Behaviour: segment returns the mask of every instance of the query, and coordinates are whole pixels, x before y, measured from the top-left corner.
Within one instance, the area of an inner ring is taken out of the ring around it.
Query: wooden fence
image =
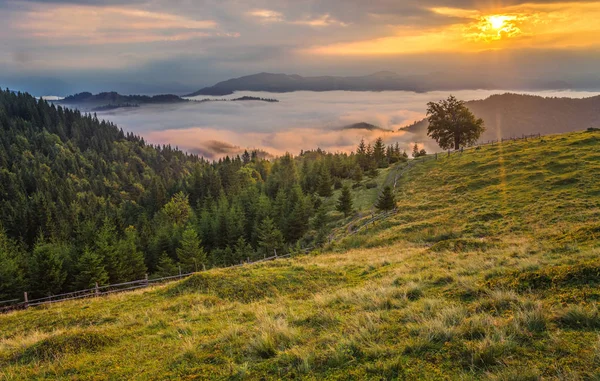
[[[196,273],[180,273],[181,274],[166,277],[156,278],[150,278],[146,275],[144,279],[114,284],[100,286],[96,283],[95,287],[82,290],[33,299],[29,299],[27,292],[24,292],[23,299],[16,299],[0,301],[0,313],[4,313],[16,310],[27,309],[25,308],[41,305],[86,298],[103,296],[121,292],[144,288],[157,284],[185,278]],[[291,257],[291,254],[279,255],[275,252],[275,256],[267,257],[254,261],[247,260],[235,265],[227,266],[230,268],[271,261],[278,259],[287,258]],[[302,251],[313,250],[310,248],[306,248]]]

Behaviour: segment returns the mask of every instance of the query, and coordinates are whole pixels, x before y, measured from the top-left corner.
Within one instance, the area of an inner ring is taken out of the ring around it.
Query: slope
[[[600,96],[579,99],[567,98],[546,97],[506,93],[506,94],[493,95],[483,100],[476,100],[467,102],[468,107],[478,118],[482,118],[485,122],[486,130],[480,138],[482,142],[504,138],[519,137],[523,134],[547,134],[571,132],[590,127],[600,127]],[[426,141],[431,140],[426,136],[428,123],[425,119],[401,129],[414,134],[417,141]]]
[[[598,377],[600,313],[598,309],[600,270],[597,259],[599,253],[600,169],[599,132],[582,132],[485,147],[415,165],[400,180],[397,189],[398,215],[334,245],[324,252],[268,264],[204,272],[175,284],[107,298],[67,303],[0,316],[0,378],[151,379],[185,378],[196,379],[495,379],[499,380],[582,379]]]

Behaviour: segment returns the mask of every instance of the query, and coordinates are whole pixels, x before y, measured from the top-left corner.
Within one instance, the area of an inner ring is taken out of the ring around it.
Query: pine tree
[[[351,214],[353,210],[352,196],[349,188],[346,184],[342,189],[336,208],[338,211],[343,213],[346,218]]]
[[[254,251],[251,245],[247,243],[243,237],[240,237],[236,243],[233,250],[236,261],[247,261],[249,257],[250,259],[254,259],[255,255]]]
[[[391,187],[389,185],[384,187],[383,191],[378,200],[376,204],[376,208],[383,211],[393,210],[396,206],[395,198]]]
[[[332,187],[332,181],[331,177],[330,172],[325,163],[322,163],[320,172],[319,177],[317,191],[320,197],[329,197],[333,194]]]
[[[180,248],[177,249],[177,256],[184,272],[196,272],[202,270],[203,266],[206,262],[206,255],[196,232],[190,225],[184,230]]]
[[[67,252],[68,248],[60,244],[46,243],[39,239],[35,245],[29,266],[29,274],[30,286],[33,296],[39,297],[52,295],[60,292],[67,276],[64,266],[64,259],[68,256]]]
[[[192,216],[192,210],[189,203],[188,197],[182,192],[178,192],[178,193],[174,195],[168,203],[163,207],[162,212],[166,218],[168,222],[174,225],[182,226],[186,224]]]
[[[245,150],[242,156],[242,160],[244,164],[248,164],[251,160],[250,154],[249,154],[247,150]]]
[[[107,283],[109,278],[104,266],[102,262],[102,258],[96,253],[85,247],[83,254],[79,257],[77,265],[78,272],[75,278],[74,285],[76,289],[86,289],[94,287],[96,283],[103,285]]]
[[[361,182],[363,178],[363,171],[361,167],[359,165],[355,165],[353,169],[352,170],[352,180],[357,184]]]
[[[0,300],[10,299],[16,296],[21,292],[24,285],[23,282],[23,272],[18,263],[18,258],[22,257],[22,253],[15,243],[7,237],[1,226],[0,229]]]
[[[125,229],[125,237],[118,243],[117,252],[122,271],[122,279],[119,281],[130,281],[143,279],[147,271],[146,265],[145,265],[143,253],[137,248],[137,235],[135,227],[131,226]]]
[[[118,256],[116,244],[118,238],[117,237],[116,230],[113,223],[107,218],[106,218],[95,239],[96,249],[95,251],[102,260],[106,271],[109,277],[109,281],[112,283],[118,283],[124,279],[122,264]]]
[[[382,168],[388,167],[387,166],[387,164],[385,154],[385,143],[384,145],[383,140],[380,136],[379,138],[377,138],[373,147],[373,158],[377,167]]]
[[[258,235],[259,245],[263,250],[267,256],[274,255],[276,249],[277,250],[281,251],[284,243],[283,236],[280,230],[277,229],[273,221],[270,217],[266,217],[259,226],[258,231]]]
[[[327,224],[327,213],[325,207],[322,205],[317,208],[317,210],[315,216],[312,223],[314,229],[318,231],[324,230]]]
[[[178,274],[178,267],[171,257],[169,257],[164,251],[160,256],[158,260],[157,269],[155,274],[160,277],[165,277],[172,276]]]
[[[412,156],[414,158],[416,158],[420,156],[419,151],[419,149],[417,143],[415,143],[413,147]]]

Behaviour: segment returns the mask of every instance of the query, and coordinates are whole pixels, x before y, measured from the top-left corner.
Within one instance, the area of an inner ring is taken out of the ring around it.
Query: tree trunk
[[[460,149],[460,141],[458,137],[455,137],[455,143],[454,141],[455,148],[453,149],[458,150]]]

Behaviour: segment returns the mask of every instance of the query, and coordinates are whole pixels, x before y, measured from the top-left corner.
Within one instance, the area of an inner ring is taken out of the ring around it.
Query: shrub
[[[369,189],[373,189],[378,187],[377,183],[375,182],[367,182],[365,185],[366,188]]]

